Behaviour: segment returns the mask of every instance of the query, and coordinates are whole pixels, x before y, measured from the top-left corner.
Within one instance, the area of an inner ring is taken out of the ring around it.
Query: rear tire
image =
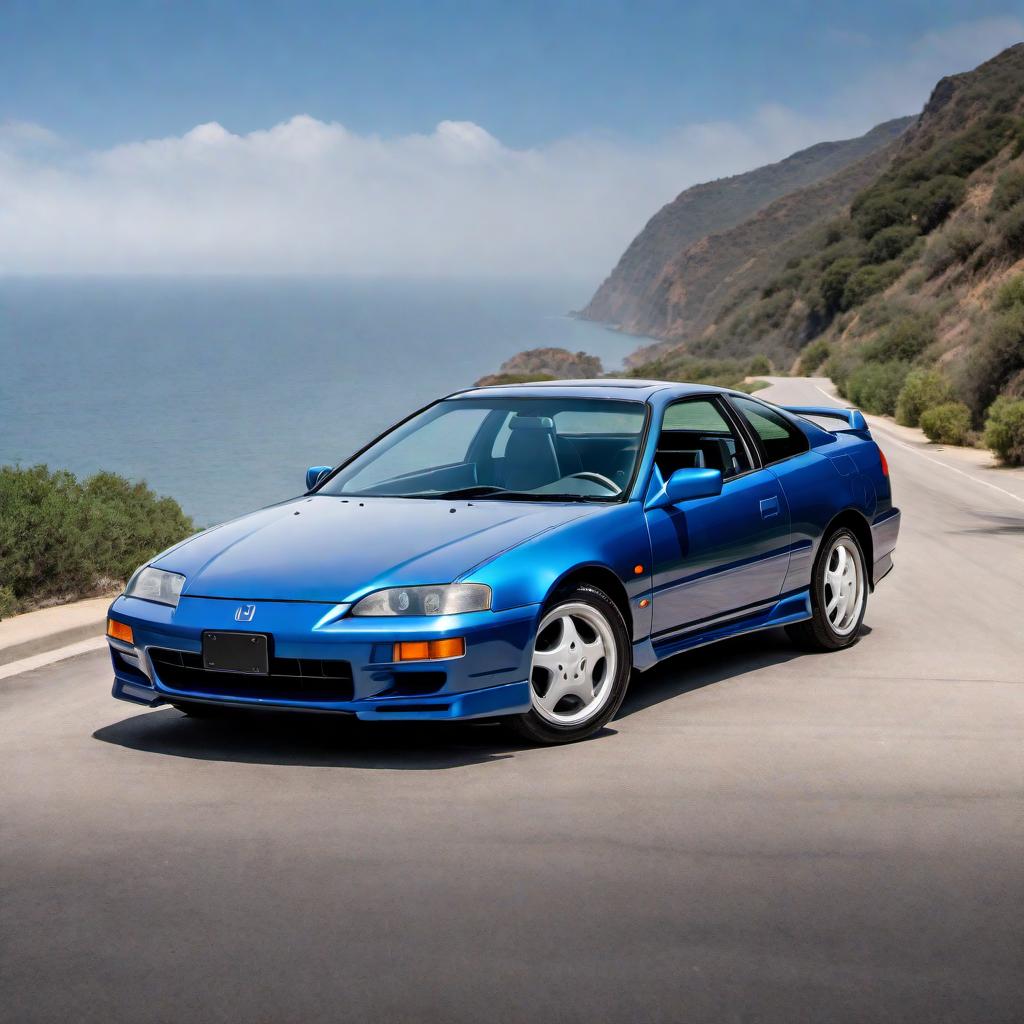
[[[833,531],[823,542],[812,573],[811,594],[812,618],[786,627],[789,637],[797,646],[810,651],[835,651],[849,646],[857,641],[866,609],[869,586],[865,560],[859,540],[849,528],[841,527]]]
[[[632,669],[632,645],[621,611],[604,592],[594,586],[583,584],[551,601],[542,613],[534,643],[530,681],[532,708],[526,713],[505,720],[519,737],[535,744],[554,745],[578,741],[597,732],[609,722],[618,710],[626,693]]]

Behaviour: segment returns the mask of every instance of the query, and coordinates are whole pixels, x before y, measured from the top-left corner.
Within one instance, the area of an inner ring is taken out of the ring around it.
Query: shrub
[[[966,441],[971,423],[971,412],[964,403],[953,401],[929,408],[921,415],[920,424],[927,437],[934,442],[948,444],[962,444]]]
[[[906,250],[918,237],[919,233],[916,227],[905,225],[895,225],[879,231],[872,238],[868,246],[868,259],[870,263],[878,264],[893,260]]]
[[[929,409],[950,402],[952,398],[952,390],[948,381],[937,371],[918,368],[910,371],[899,394],[896,406],[896,420],[902,424],[913,427],[918,426],[923,413]]]
[[[803,376],[812,376],[831,355],[831,347],[823,338],[812,342],[803,349],[798,366],[798,373]]]
[[[904,285],[906,292],[911,295],[917,294],[928,279],[928,274],[922,268],[916,268],[907,274]]]
[[[1014,168],[1005,172],[998,178],[989,203],[989,213],[996,214],[1004,212],[1024,199],[1024,170]]]
[[[827,360],[822,370],[825,376],[829,377],[843,396],[848,399],[847,386],[851,376],[860,364],[856,356],[848,351],[834,352]]]
[[[858,260],[854,257],[847,256],[838,259],[829,265],[822,275],[820,285],[820,292],[823,305],[827,313],[831,315],[844,308],[844,294],[849,280],[858,267]]]
[[[977,413],[987,408],[1011,378],[1024,369],[1024,306],[1016,305],[998,314],[987,331],[973,347],[967,365],[967,383],[972,405]]]
[[[966,192],[966,183],[962,178],[951,175],[942,175],[923,183],[914,190],[908,201],[908,210],[912,219],[923,233],[928,233],[944,221],[962,202]]]
[[[1001,312],[1009,310],[1016,306],[1024,306],[1024,275],[1019,275],[1005,282],[999,289],[993,302],[993,309]]]
[[[1009,465],[1024,465],[1024,399],[999,396],[988,410],[984,436],[985,444],[993,450],[1003,462]]]
[[[908,364],[899,361],[863,363],[852,372],[845,384],[845,396],[854,404],[867,412],[877,414],[892,415],[910,368]]]
[[[841,301],[841,309],[847,309],[859,305],[872,295],[883,291],[899,277],[903,269],[896,260],[884,264],[863,266],[850,275],[844,288]]]
[[[881,330],[876,338],[863,348],[864,358],[869,361],[886,362],[895,360],[911,362],[935,341],[934,321],[929,317],[918,313],[905,313]]]
[[[766,355],[758,354],[751,359],[747,373],[751,376],[770,374],[772,367]]]
[[[1020,202],[1008,210],[997,222],[996,228],[1002,242],[1003,251],[1014,258],[1024,255],[1024,202]]]
[[[961,263],[967,260],[985,240],[985,231],[980,224],[970,221],[962,224],[952,225],[941,233],[933,237],[924,254],[924,265],[929,278],[937,276],[956,263]]]
[[[0,520],[0,574],[7,596],[0,594],[0,602],[10,613],[41,599],[70,599],[97,591],[113,581],[123,581],[141,563],[194,531],[193,524],[172,498],[158,498],[144,483],[134,484],[112,473],[99,473],[81,482],[66,471],[49,471],[44,465],[27,468],[0,466],[0,506],[5,510]]]
[[[905,198],[899,193],[883,191],[866,197],[860,202],[855,202],[852,209],[855,225],[862,238],[870,239],[883,230],[896,225],[905,224],[909,218]]]

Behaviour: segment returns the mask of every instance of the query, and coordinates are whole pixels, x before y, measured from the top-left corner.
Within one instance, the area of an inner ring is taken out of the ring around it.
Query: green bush
[[[962,178],[951,175],[942,175],[923,183],[914,190],[908,200],[908,209],[912,221],[918,225],[922,233],[928,233],[940,224],[961,204],[966,193],[966,183]]]
[[[879,362],[902,361],[911,362],[935,341],[935,326],[931,317],[917,313],[905,313],[878,332],[878,336],[864,347],[863,354],[865,360]]]
[[[1004,212],[1024,199],[1024,170],[1014,168],[1005,172],[998,178],[989,203],[989,211],[993,214],[998,214]]]
[[[996,225],[996,229],[1001,239],[1004,252],[1015,259],[1024,255],[1024,202],[1020,202],[1008,210],[999,220]]]
[[[1024,465],[1024,399],[999,396],[988,410],[984,436],[985,444],[993,450],[1003,462],[1009,465]]]
[[[116,474],[101,472],[81,482],[66,471],[50,471],[45,465],[28,468],[0,466],[0,574],[6,594],[0,592],[0,613],[19,610],[45,599],[67,600],[93,593],[127,577],[139,564],[193,532],[195,527],[172,498],[159,498],[143,483],[133,484]]]
[[[903,269],[898,261],[891,261],[884,264],[862,266],[849,276],[843,291],[840,308],[846,310],[859,305],[871,296],[884,290],[899,277]]]
[[[758,354],[751,359],[748,369],[748,375],[754,376],[770,374],[772,369],[771,364],[767,357],[762,354]]]
[[[993,309],[1001,312],[1006,311],[1018,306],[1024,306],[1024,275],[1019,275],[1005,282],[997,292],[993,304]]]
[[[998,314],[972,348],[967,364],[965,397],[969,397],[974,410],[979,414],[991,404],[1009,380],[1024,369],[1024,306],[1015,305]]]
[[[929,278],[936,277],[954,264],[966,261],[984,242],[986,233],[981,225],[971,220],[961,224],[952,225],[933,237],[924,254],[924,266]]]
[[[904,425],[914,427],[919,425],[922,414],[929,409],[950,402],[952,398],[952,390],[948,381],[937,371],[918,368],[909,372],[897,399],[896,410],[896,420]]]
[[[881,191],[864,197],[862,201],[853,203],[852,212],[857,230],[862,238],[870,239],[883,230],[893,226],[906,224],[909,219],[906,201],[902,193]]]
[[[914,243],[919,236],[919,232],[915,226],[902,225],[895,225],[879,231],[872,237],[868,247],[868,259],[870,263],[879,264],[895,259]]]
[[[822,275],[819,288],[822,302],[826,313],[831,315],[844,308],[844,297],[848,282],[852,275],[858,270],[859,262],[856,257],[845,256],[831,263]]]
[[[934,442],[948,444],[965,444],[971,423],[971,412],[964,403],[954,401],[941,404],[926,410],[920,417],[921,427],[928,438]]]
[[[893,415],[897,401],[910,369],[909,364],[898,361],[863,363],[851,373],[844,386],[846,397],[854,404],[866,412],[883,415]]]
[[[805,347],[802,352],[798,366],[798,373],[803,376],[812,376],[831,355],[831,346],[823,339],[818,339]]]

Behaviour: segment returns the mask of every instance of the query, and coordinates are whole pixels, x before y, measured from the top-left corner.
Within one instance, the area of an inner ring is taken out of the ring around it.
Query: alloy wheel
[[[848,636],[858,623],[865,596],[865,582],[860,553],[854,541],[849,536],[839,536],[833,545],[824,564],[824,584],[825,612],[832,630],[839,636]]]
[[[563,727],[576,726],[597,715],[605,707],[613,690],[618,667],[616,643],[610,623],[598,609],[588,604],[575,602],[557,606],[542,618],[535,642],[531,672],[531,695],[533,709],[545,721]]]

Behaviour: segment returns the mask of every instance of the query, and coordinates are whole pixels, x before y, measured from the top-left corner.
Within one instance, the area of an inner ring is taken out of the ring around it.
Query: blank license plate
[[[269,673],[268,637],[263,634],[228,632],[204,632],[202,639],[202,652],[204,669],[211,670],[265,675]]]

